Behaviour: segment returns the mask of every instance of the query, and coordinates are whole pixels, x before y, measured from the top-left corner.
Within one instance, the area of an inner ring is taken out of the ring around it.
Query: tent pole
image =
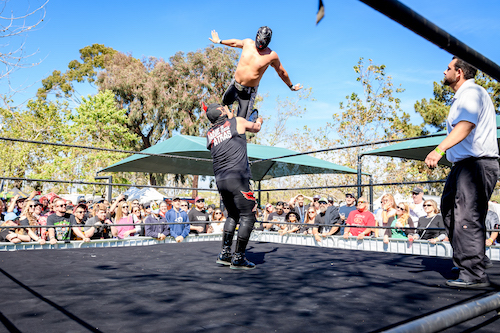
[[[370,200],[370,211],[373,212],[374,197],[373,184],[373,177],[371,174],[369,177],[369,182],[370,186],[369,190]]]
[[[259,208],[258,206],[259,210],[261,205],[262,205],[261,198],[261,181],[258,181],[258,202]]]
[[[364,155],[360,154],[358,155],[357,172],[357,186],[358,184],[357,191],[357,197],[359,198],[362,194],[361,186],[360,186],[362,182],[362,172],[361,170],[362,166],[362,162],[361,160],[363,156]]]
[[[108,182],[107,201],[110,202],[112,201],[112,176],[95,176],[94,179],[96,180],[103,179],[107,179],[108,181]]]

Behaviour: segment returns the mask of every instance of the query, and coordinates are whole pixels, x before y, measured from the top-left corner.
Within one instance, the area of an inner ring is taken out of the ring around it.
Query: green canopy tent
[[[166,154],[199,158],[203,160],[194,160],[172,157],[166,157],[136,154],[101,170],[98,172],[136,172],[182,174],[213,176],[213,169],[211,159],[210,153],[206,146],[206,138],[182,135],[178,135],[142,151],[146,153],[159,154]],[[248,156],[250,161],[254,161],[264,159],[268,160],[251,164],[252,179],[259,182],[263,180],[286,176],[309,174],[328,174],[332,173],[351,174],[357,174],[356,170],[306,155],[275,159],[275,157],[289,155],[297,153],[289,149],[252,144],[248,144]]]
[[[405,141],[370,151],[364,153],[361,155],[371,155],[395,157],[424,161],[430,151],[431,151],[447,136],[446,130],[435,133],[441,135],[428,138],[423,138]],[[497,128],[497,142],[500,147],[500,130],[498,129],[500,126],[500,115],[496,116]],[[451,164],[444,156],[438,163],[442,165],[451,166]]]

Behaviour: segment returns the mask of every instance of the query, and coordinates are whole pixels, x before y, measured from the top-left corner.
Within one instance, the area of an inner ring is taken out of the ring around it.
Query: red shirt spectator
[[[375,219],[372,213],[368,211],[368,204],[365,198],[361,197],[358,201],[357,206],[357,210],[351,212],[348,217],[346,223],[347,225],[366,226],[375,226]],[[357,236],[358,239],[361,239],[365,236],[369,235],[373,229],[369,228],[354,228],[346,227],[344,231],[344,238],[348,237],[350,232],[352,236]]]

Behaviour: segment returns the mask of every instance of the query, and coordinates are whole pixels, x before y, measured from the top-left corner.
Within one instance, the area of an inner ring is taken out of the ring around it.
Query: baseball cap
[[[328,202],[334,202],[334,198],[332,197],[328,197]]]
[[[15,221],[19,219],[19,216],[16,216],[18,215],[12,212],[8,212],[10,213],[5,214],[4,219],[6,221]]]
[[[412,191],[412,193],[418,193],[416,194],[423,193],[423,189],[419,187],[414,187]]]
[[[200,200],[204,200],[204,198],[200,196],[197,196],[194,201],[196,202]]]
[[[348,197],[349,197],[349,196],[354,198],[354,195],[351,193],[346,193],[345,196]]]
[[[219,109],[222,108],[222,105],[215,103],[213,103],[209,105],[206,112],[207,117],[210,121],[211,123],[215,123],[218,119],[222,113],[223,112]]]
[[[320,199],[320,195],[315,195],[314,194],[313,199],[318,199],[319,200]]]
[[[323,197],[319,199],[318,202],[321,203],[321,202],[328,203],[328,200],[325,198]]]

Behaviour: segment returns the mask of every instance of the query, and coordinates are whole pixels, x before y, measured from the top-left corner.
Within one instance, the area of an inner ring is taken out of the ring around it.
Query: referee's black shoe
[[[230,269],[243,270],[248,270],[253,269],[257,266],[255,264],[249,261],[245,258],[245,254],[240,252],[241,253],[234,253],[234,254],[232,258]]]

